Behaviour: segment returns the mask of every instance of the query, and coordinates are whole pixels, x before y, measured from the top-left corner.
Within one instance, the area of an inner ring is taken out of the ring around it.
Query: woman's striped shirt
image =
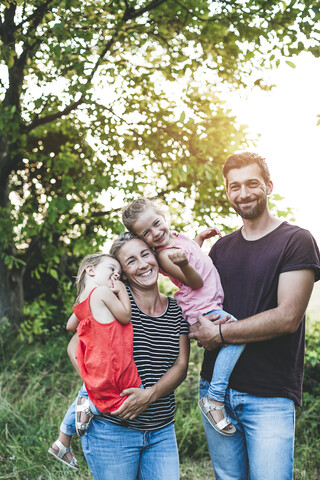
[[[181,309],[173,298],[168,297],[168,303],[166,311],[161,315],[156,317],[150,316],[141,311],[134,301],[131,291],[127,286],[128,293],[130,298],[132,311],[132,321],[134,334],[133,349],[133,355],[144,389],[153,386],[173,365],[179,354],[179,346],[180,336],[188,333],[188,325],[182,316]],[[155,430],[166,426],[174,421],[174,414],[175,404],[174,393],[170,394],[160,398],[152,404],[134,420],[125,421],[119,417],[104,414],[103,417],[116,424],[140,430]]]

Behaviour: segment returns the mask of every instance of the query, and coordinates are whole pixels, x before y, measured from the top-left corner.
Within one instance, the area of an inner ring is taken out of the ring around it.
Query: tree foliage
[[[265,87],[256,71],[279,63],[281,56],[291,56],[305,49],[319,56],[320,50],[315,26],[320,17],[318,1],[277,1],[247,0],[211,2],[207,0],[121,0],[114,1],[84,0],[4,0],[0,7],[0,215],[0,317],[9,317],[13,324],[19,317],[26,299],[29,311],[37,311],[40,303],[53,323],[66,314],[63,305],[70,306],[71,272],[75,272],[79,257],[102,246],[106,237],[121,230],[118,212],[124,202],[142,194],[163,198],[183,221],[186,209],[201,223],[206,223],[209,217],[228,215],[229,207],[222,187],[221,166],[228,154],[246,145],[245,132],[217,95],[222,83],[234,87],[247,84]]]

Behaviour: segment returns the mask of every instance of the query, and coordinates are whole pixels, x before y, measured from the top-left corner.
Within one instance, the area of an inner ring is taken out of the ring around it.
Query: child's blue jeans
[[[71,405],[66,413],[62,422],[60,426],[60,430],[67,435],[71,436],[76,434],[75,421],[76,423],[76,415],[75,411],[76,403],[76,399]],[[100,413],[96,406],[92,402],[88,396],[88,394],[84,384],[83,384],[78,394],[79,397],[88,398],[91,412],[95,415],[99,415]]]
[[[230,344],[227,346],[221,348],[216,360],[212,377],[208,391],[208,396],[217,401],[224,403],[226,391],[227,390],[230,376],[237,362],[245,347],[245,344],[240,345]],[[238,320],[226,311],[222,310],[214,310],[207,313],[206,315],[214,313],[221,318],[227,315],[234,321]]]

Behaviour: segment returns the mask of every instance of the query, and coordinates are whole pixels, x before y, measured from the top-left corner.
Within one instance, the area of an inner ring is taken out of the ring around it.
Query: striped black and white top
[[[134,334],[133,349],[134,358],[144,389],[153,386],[173,365],[179,354],[179,346],[180,336],[188,333],[188,323],[183,319],[181,309],[177,304],[175,299],[168,297],[168,305],[166,310],[162,315],[155,317],[150,316],[141,311],[134,301],[132,294],[127,286],[128,293],[130,298],[132,311],[132,321]],[[103,414],[103,417],[109,421],[116,424],[140,430],[156,430],[166,426],[174,421],[174,413],[175,405],[174,392],[169,395],[162,397],[152,404],[134,420],[125,421],[119,417]]]

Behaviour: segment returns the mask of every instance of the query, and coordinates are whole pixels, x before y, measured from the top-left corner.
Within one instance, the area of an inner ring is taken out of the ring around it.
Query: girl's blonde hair
[[[135,233],[133,229],[132,230],[133,225],[137,220],[148,208],[152,208],[158,215],[165,216],[163,211],[157,204],[157,203],[147,198],[142,197],[135,200],[131,203],[124,207],[122,211],[122,222],[127,229],[132,233]]]
[[[75,305],[79,303],[79,299],[81,294],[85,288],[85,277],[86,269],[89,265],[96,266],[105,258],[110,258],[115,259],[114,255],[102,253],[93,253],[95,254],[90,254],[85,257],[80,264],[75,281],[75,285],[77,289],[77,297]]]

